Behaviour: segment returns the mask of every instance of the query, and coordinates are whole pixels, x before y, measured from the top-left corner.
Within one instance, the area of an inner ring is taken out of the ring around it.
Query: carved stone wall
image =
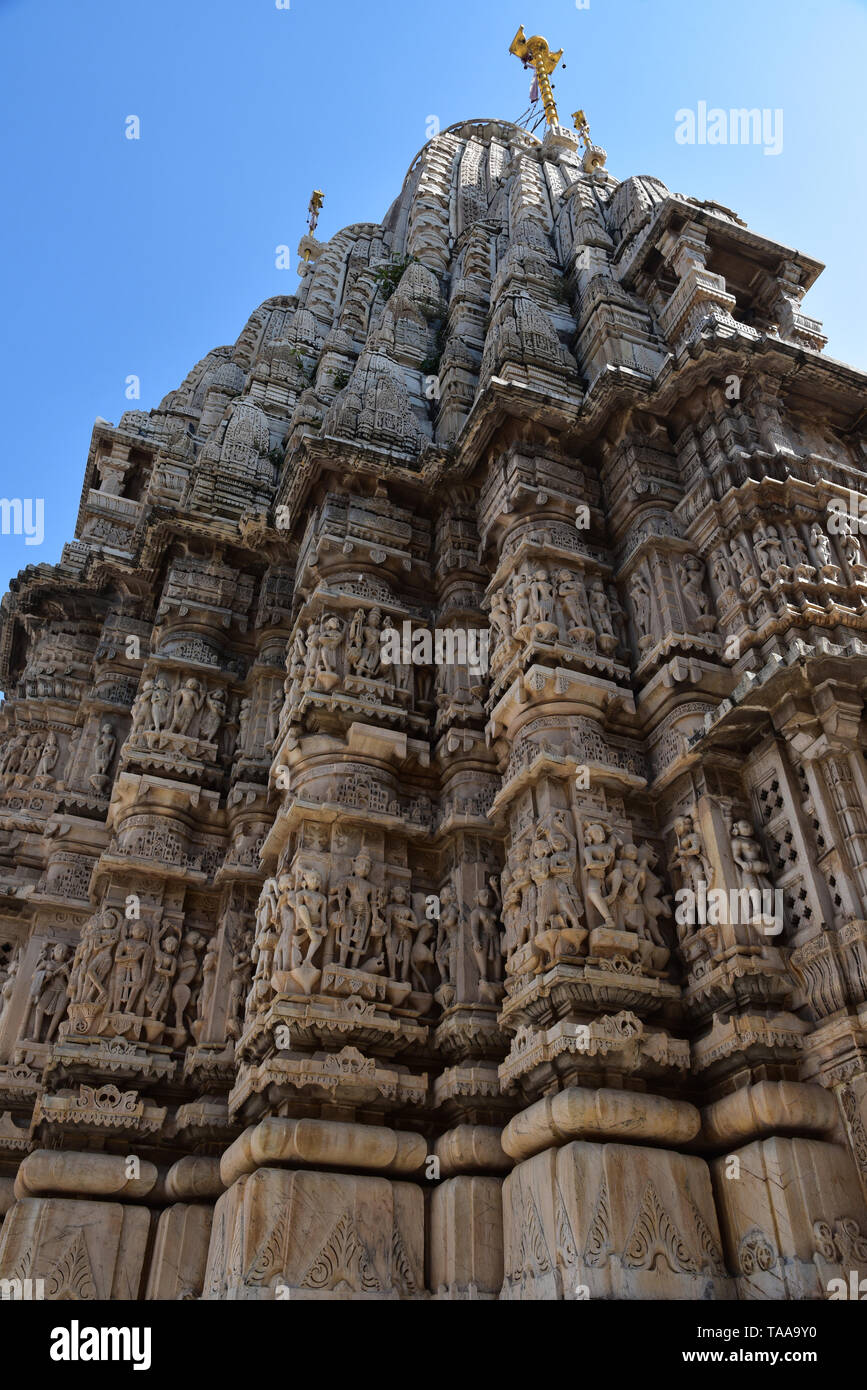
[[[306,243],[298,293],[263,303],[233,346],[212,351],[156,409],[95,426],[75,534],[58,563],[23,570],[0,607],[0,1279],[44,1279],[47,1298],[340,1299],[822,1298],[832,1279],[867,1274],[867,738],[867,562],[858,522],[867,482],[862,373],[823,358],[820,326],[796,307],[822,267],[751,232],[735,214],[642,177],[618,182],[558,126],[542,141],[497,121],[460,124],[420,152],[387,219]]]

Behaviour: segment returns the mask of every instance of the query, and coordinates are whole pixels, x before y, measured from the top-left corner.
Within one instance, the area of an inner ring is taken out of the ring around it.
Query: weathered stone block
[[[0,1279],[45,1279],[44,1296],[50,1300],[133,1300],[141,1297],[143,1268],[152,1214],[145,1208],[110,1203],[48,1198],[30,1198],[18,1201],[5,1219],[0,1240]]]
[[[238,1179],[216,1204],[204,1291],[205,1299],[333,1298],[410,1298],[424,1294],[424,1219],[422,1190],[413,1185],[371,1177],[261,1169]]]
[[[479,1297],[497,1297],[503,1282],[503,1210],[502,1183],[498,1178],[462,1175],[448,1179],[435,1188],[431,1197],[430,1222],[430,1284],[440,1297],[461,1299]]]
[[[717,1203],[730,1268],[737,1273],[738,1297],[752,1299],[808,1299],[828,1297],[828,1284],[831,1279],[848,1279],[852,1270],[857,1271],[859,1280],[867,1275],[867,1215],[855,1167],[847,1152],[840,1147],[812,1139],[774,1138],[755,1142],[711,1164]]]
[[[150,1266],[145,1297],[149,1300],[192,1299],[200,1297],[204,1281],[214,1209],[205,1205],[174,1204],[164,1210],[160,1216]]]
[[[733,1297],[733,1287],[724,1265],[708,1169],[703,1159],[648,1148],[575,1142],[560,1149],[550,1149],[518,1165],[504,1183],[504,1299],[685,1299]]]

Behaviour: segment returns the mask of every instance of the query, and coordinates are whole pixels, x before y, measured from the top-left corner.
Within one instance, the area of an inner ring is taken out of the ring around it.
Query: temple
[[[0,1282],[40,1281],[50,1299],[822,1299],[834,1280],[867,1277],[867,642],[865,375],[824,355],[826,339],[801,302],[823,267],[716,204],[673,193],[654,177],[614,178],[582,112],[562,126],[548,79],[558,55],[519,34],[512,51],[535,68],[547,119],[539,137],[501,120],[471,120],[439,133],[416,157],[386,218],[317,240],[321,190],[313,198],[296,293],[263,302],[232,345],[211,350],[155,409],[95,423],[75,530],[58,563],[30,565],[12,581],[0,609]]]

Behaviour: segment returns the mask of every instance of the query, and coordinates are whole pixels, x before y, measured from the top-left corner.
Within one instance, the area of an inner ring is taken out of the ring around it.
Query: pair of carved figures
[[[568,827],[566,812],[551,812],[530,835],[521,837],[513,847],[501,879],[506,952],[510,954],[547,931],[569,929],[582,932],[583,909],[575,883],[577,860],[575,837]]]
[[[368,609],[359,608],[349,622],[329,611],[311,620],[306,628],[299,624],[289,651],[284,711],[291,716],[303,694],[308,691],[329,692],[344,682],[350,687],[361,682],[377,682],[386,691],[410,693],[413,668],[383,662],[383,639],[387,629],[380,607]]]
[[[651,845],[625,842],[602,822],[591,822],[585,826],[583,855],[586,899],[597,911],[604,926],[612,930],[636,933],[655,947],[666,949],[666,942],[659,923],[671,913],[670,898],[665,895],[663,882],[655,872],[659,859]]]
[[[773,890],[770,867],[749,821],[742,818],[732,818],[728,827],[729,849],[737,877],[737,884],[726,885],[750,896],[747,901],[751,915],[760,916],[767,901],[766,895]],[[679,816],[674,823],[675,843],[668,867],[677,873],[681,888],[691,894],[693,904],[705,904],[712,890],[716,890],[716,875],[702,835],[696,825],[694,815]],[[694,914],[685,911],[676,914],[678,940],[682,945],[693,936],[697,928],[707,926],[713,950],[722,950],[725,934],[719,930],[718,912],[709,923],[699,921]],[[724,920],[728,921],[728,907],[724,911]]]
[[[213,743],[227,714],[227,697],[225,689],[221,686],[206,689],[196,677],[183,678],[173,690],[169,677],[162,672],[153,677],[145,679],[132,707],[131,738],[144,733],[167,733]]]
[[[582,574],[564,568],[552,574],[547,567],[525,565],[517,570],[508,584],[496,591],[491,600],[491,621],[496,652],[513,650],[518,644],[532,640],[547,643],[558,642],[565,645],[581,645],[610,654],[619,646],[614,623],[615,615],[602,579],[595,577],[586,582]]]
[[[97,1032],[112,1019],[115,1032],[119,1020],[133,1018],[163,1023],[171,1002],[174,1028],[179,1034],[194,1033],[198,1016],[191,1013],[194,992],[201,979],[199,957],[206,940],[199,932],[148,924],[140,919],[127,920],[118,909],[104,908],[87,922],[74,955],[67,988],[71,1014],[90,1016],[87,1031]]]
[[[679,596],[685,625],[688,631],[703,633],[716,624],[705,585],[705,567],[695,555],[687,554],[675,563],[674,570],[677,579]],[[629,593],[640,648],[649,647],[663,635],[663,626],[653,585],[645,568],[640,568],[633,575],[629,585]]]
[[[384,887],[374,883],[372,858],[363,850],[353,859],[351,872],[341,876],[328,888],[320,869],[304,864],[265,883],[257,911],[257,928],[253,954],[255,970],[248,1012],[258,1010],[268,999],[276,977],[304,968],[318,970],[327,964],[387,977],[399,983],[412,983],[419,991],[429,991],[425,968],[436,963],[430,945],[432,925],[414,910],[409,885],[396,880]]]
[[[478,969],[480,985],[497,985],[502,981],[504,968],[500,885],[497,874],[489,873],[485,886],[477,891],[469,915],[468,924],[471,948]],[[442,886],[439,897],[439,917],[435,955],[437,967],[442,984],[455,988],[458,983],[458,959],[461,943],[463,912],[457,891],[451,879]]]
[[[752,555],[745,535],[738,536],[730,542],[730,553],[720,547],[711,558],[712,573],[721,593],[736,586],[748,598],[757,591],[761,582],[770,587],[779,580],[788,582],[793,576],[803,582],[815,582],[818,567],[824,579],[839,580],[840,574],[829,537],[817,519],[810,527],[810,551],[793,523],[778,525],[762,522],[752,533]],[[840,514],[837,527],[842,554],[856,579],[861,581],[866,573],[861,537],[847,516]]]
[[[61,751],[56,732],[50,729],[47,733],[35,732],[28,735],[22,731],[9,740],[0,756],[0,775],[21,775],[32,778],[33,786],[39,788],[48,788],[55,783],[55,770]]]

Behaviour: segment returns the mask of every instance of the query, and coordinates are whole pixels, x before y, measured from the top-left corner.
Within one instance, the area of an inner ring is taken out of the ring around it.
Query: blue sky
[[[93,420],[99,415],[116,422],[126,408],[152,408],[210,348],[234,341],[249,314],[265,297],[295,291],[294,254],[314,186],[327,194],[319,231],[325,238],[348,223],[383,218],[435,115],[443,125],[482,115],[516,119],[528,104],[528,79],[508,48],[519,22],[565,49],[566,68],[555,77],[563,117],[583,105],[614,176],[654,173],[676,191],[714,199],[737,210],[754,229],[824,261],[828,267],[804,305],[826,324],[830,355],[867,367],[861,328],[867,317],[864,247],[867,8],[862,0],[590,0],[586,9],[564,0],[292,0],[288,9],[260,0],[0,0],[0,261],[2,436],[0,497],[45,498],[45,542],[27,546],[23,536],[0,535],[0,587],[25,564],[56,560],[73,529]],[[677,144],[675,113],[704,101],[711,107],[783,109],[783,153],[768,157],[761,147]],[[291,246],[293,270],[275,268],[275,247]],[[125,400],[125,382],[133,374],[141,381],[141,401]],[[129,115],[141,119],[141,139],[124,138]]]

